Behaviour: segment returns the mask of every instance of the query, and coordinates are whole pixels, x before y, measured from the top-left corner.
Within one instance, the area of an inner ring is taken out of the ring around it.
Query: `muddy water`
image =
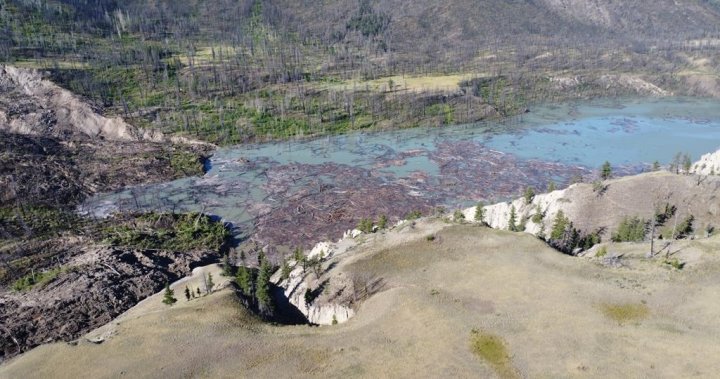
[[[694,159],[720,147],[720,103],[694,99],[603,100],[601,101],[540,107],[512,122],[479,124],[370,133],[355,133],[312,140],[249,145],[221,149],[212,158],[209,172],[203,178],[188,178],[162,184],[130,188],[115,193],[98,195],[84,204],[81,210],[101,216],[118,210],[151,209],[183,211],[201,209],[236,225],[238,234],[266,246],[307,246],[322,239],[336,239],[361,218],[386,214],[392,221],[414,210],[429,212],[438,205],[451,209],[481,200],[492,201],[517,196],[527,185],[542,190],[551,180],[561,185],[576,176],[591,178],[597,166],[609,160],[620,174],[636,173],[656,161],[667,163],[679,151],[690,153]]]

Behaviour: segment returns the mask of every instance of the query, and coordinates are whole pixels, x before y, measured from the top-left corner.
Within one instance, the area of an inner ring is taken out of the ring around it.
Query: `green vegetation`
[[[170,161],[170,165],[174,172],[178,173],[181,176],[200,176],[204,174],[204,167],[200,158],[194,153],[186,151],[176,151],[171,154]]]
[[[611,178],[613,174],[612,168],[609,162],[607,161],[601,166],[600,173],[600,177],[602,180],[606,180]]]
[[[510,210],[510,214],[508,224],[508,230],[514,232],[519,231],[519,229],[517,225],[517,214],[514,205],[512,205]]]
[[[177,300],[174,296],[174,292],[175,291],[170,288],[169,283],[166,283],[162,302],[167,305],[172,305],[177,302]]]
[[[248,297],[253,295],[253,288],[254,276],[253,271],[249,268],[242,265],[238,267],[235,281],[243,295]]]
[[[574,227],[573,223],[567,218],[560,209],[556,215],[548,242],[556,249],[567,254],[574,254],[576,249],[587,250],[593,246],[601,242],[600,231],[597,230],[584,235],[581,231]]]
[[[458,209],[458,210],[455,211],[453,215],[453,220],[456,222],[461,222],[465,220],[465,217],[462,211]]]
[[[476,222],[484,222],[484,206],[485,206],[483,202],[479,202],[476,206],[475,208],[475,212],[474,219]]]
[[[626,304],[612,304],[606,303],[601,305],[601,310],[604,315],[622,325],[623,323],[639,321],[646,318],[651,313],[646,304],[634,304],[630,303]]]
[[[41,288],[58,277],[62,273],[67,269],[61,267],[57,267],[47,271],[35,273],[34,272],[24,276],[16,281],[11,285],[12,289],[19,292],[26,291],[36,287]]]
[[[596,258],[600,258],[604,257],[608,254],[608,250],[606,246],[602,246],[595,255]]]
[[[663,261],[663,264],[665,264],[674,268],[678,270],[682,270],[684,268],[685,264],[686,263],[682,262],[677,258],[668,259],[670,258],[668,258]]]
[[[524,197],[526,204],[531,204],[536,194],[534,188],[530,186],[528,186],[525,190],[524,195]]]
[[[648,221],[635,216],[636,217],[625,217],[618,227],[617,231],[612,234],[611,238],[613,242],[639,242],[644,240],[647,233]]]
[[[378,218],[377,227],[380,230],[386,229],[387,225],[388,220],[386,215],[381,215],[379,219]]]
[[[491,365],[500,378],[519,378],[517,371],[513,368],[510,356],[504,343],[501,338],[491,334],[486,333],[476,329],[472,329],[470,339],[470,348],[473,353],[484,360]]]
[[[224,245],[230,234],[222,222],[214,221],[207,215],[193,212],[182,214],[158,213],[149,213],[137,215],[126,220],[105,227],[103,234],[107,236],[104,242],[110,245],[146,249],[158,249],[176,251],[184,251],[201,249],[210,250],[220,250]]]
[[[536,207],[535,212],[531,218],[531,221],[536,224],[541,224],[545,217],[545,211],[543,211],[539,203]]]
[[[422,218],[422,212],[418,210],[416,210],[407,214],[405,217],[406,220],[415,220],[420,218],[421,216]]]
[[[63,231],[82,226],[85,222],[76,213],[71,210],[64,209],[39,205],[35,206],[10,207],[0,207],[0,230],[5,232],[0,234],[0,241],[7,238],[30,237],[45,237],[55,235]]]
[[[374,223],[372,219],[366,218],[362,218],[359,222],[357,226],[357,229],[364,233],[369,234],[374,232]]]
[[[255,295],[259,305],[267,309],[273,309],[273,304],[272,299],[270,291],[270,278],[273,272],[272,267],[269,262],[264,258],[260,266],[256,284]]]

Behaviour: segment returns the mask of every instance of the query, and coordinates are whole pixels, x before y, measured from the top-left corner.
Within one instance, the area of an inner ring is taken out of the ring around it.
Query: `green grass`
[[[42,237],[56,234],[62,231],[71,229],[76,226],[80,225],[82,221],[74,212],[40,205],[31,205],[20,208],[16,207],[0,207],[0,224],[7,233],[12,237]],[[0,233],[0,241],[3,237]]]
[[[519,378],[517,371],[513,368],[510,356],[504,343],[500,337],[474,329],[472,329],[470,339],[470,348],[473,353],[490,364],[496,372],[500,378]]]
[[[15,281],[12,285],[13,290],[20,292],[27,291],[33,288],[37,287],[41,288],[47,284],[55,279],[59,275],[66,270],[62,267],[58,267],[47,271],[36,273],[30,273]]]
[[[204,169],[203,164],[198,156],[192,152],[184,151],[177,151],[172,153],[170,160],[171,167],[178,175],[185,176],[200,176],[204,174]]]
[[[620,324],[624,324],[630,322],[636,322],[645,319],[651,313],[646,304],[634,304],[630,303],[624,304],[614,304],[606,303],[601,305],[601,310],[604,315]]]
[[[138,215],[117,225],[113,224],[100,231],[105,237],[103,242],[112,246],[117,246],[144,249],[152,249],[176,251],[209,250],[220,250],[229,238],[229,232],[222,222],[214,221],[207,215],[194,212],[182,214],[158,213],[150,213]]]

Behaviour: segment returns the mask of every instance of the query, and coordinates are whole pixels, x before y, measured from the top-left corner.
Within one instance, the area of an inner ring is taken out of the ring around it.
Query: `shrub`
[[[600,258],[604,257],[607,255],[608,251],[606,246],[602,246],[595,255],[595,257]]]
[[[674,259],[665,259],[663,262],[663,263],[672,267],[678,270],[680,270],[684,268],[685,264],[684,262],[680,262],[677,258],[672,258]]]
[[[617,231],[611,235],[612,242],[638,242],[643,241],[647,232],[647,228],[648,222],[636,216],[634,217],[626,217],[620,224]]]
[[[455,222],[460,222],[465,220],[465,217],[462,211],[460,210],[456,210],[454,213],[453,218]]]
[[[474,220],[478,222],[484,222],[484,204],[483,202],[479,202],[476,206],[475,211]]]

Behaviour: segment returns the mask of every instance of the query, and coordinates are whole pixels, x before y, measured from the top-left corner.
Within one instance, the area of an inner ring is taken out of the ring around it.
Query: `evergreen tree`
[[[533,187],[529,186],[525,189],[524,196],[526,203],[526,204],[530,204],[534,198],[535,196],[535,192]]]
[[[475,221],[480,222],[484,222],[484,204],[483,202],[479,202],[476,206],[474,218]]]
[[[232,276],[232,268],[229,262],[229,259],[227,255],[224,255],[222,264],[223,270],[222,275],[228,277]]]
[[[186,300],[189,301],[191,298],[191,293],[188,287],[186,285],[185,289],[184,293],[185,293]]]
[[[659,171],[660,169],[660,164],[657,160],[653,163],[652,167],[652,171]]]
[[[566,230],[569,223],[569,220],[565,216],[563,211],[559,210],[555,218],[552,230],[551,229],[550,240],[561,240],[564,236]]]
[[[284,260],[281,270],[281,279],[283,280],[287,280],[289,277],[291,272],[291,268],[287,260]]]
[[[687,175],[688,173],[689,175],[692,164],[692,161],[690,155],[688,154],[684,154],[683,157],[683,170]]]
[[[604,180],[610,179],[612,176],[612,168],[609,162],[607,161],[601,166],[600,175],[601,179]]]
[[[202,296],[201,295],[201,291],[199,287],[197,287],[196,292],[198,297]]]
[[[508,223],[508,230],[513,231],[517,231],[517,216],[515,207],[512,205],[510,211],[510,217]]]
[[[257,280],[256,289],[256,298],[258,301],[258,303],[268,308],[272,308],[270,290],[270,278],[272,274],[272,268],[270,264],[267,260],[263,260],[261,264]]]
[[[381,215],[377,223],[377,226],[379,230],[384,229],[386,228],[388,219],[387,220],[387,216],[383,215]]]
[[[547,191],[550,192],[555,191],[556,189],[556,183],[555,185],[554,181],[550,180],[548,184]]]
[[[167,305],[172,305],[177,302],[177,300],[174,296],[174,290],[170,289],[169,283],[166,283],[165,290],[162,302]]]
[[[251,296],[252,294],[253,280],[252,273],[250,269],[244,266],[240,266],[237,271],[236,282],[239,287],[242,294],[246,296]]]
[[[206,289],[207,293],[212,293],[214,285],[213,278],[211,273],[208,273],[206,285]]]

